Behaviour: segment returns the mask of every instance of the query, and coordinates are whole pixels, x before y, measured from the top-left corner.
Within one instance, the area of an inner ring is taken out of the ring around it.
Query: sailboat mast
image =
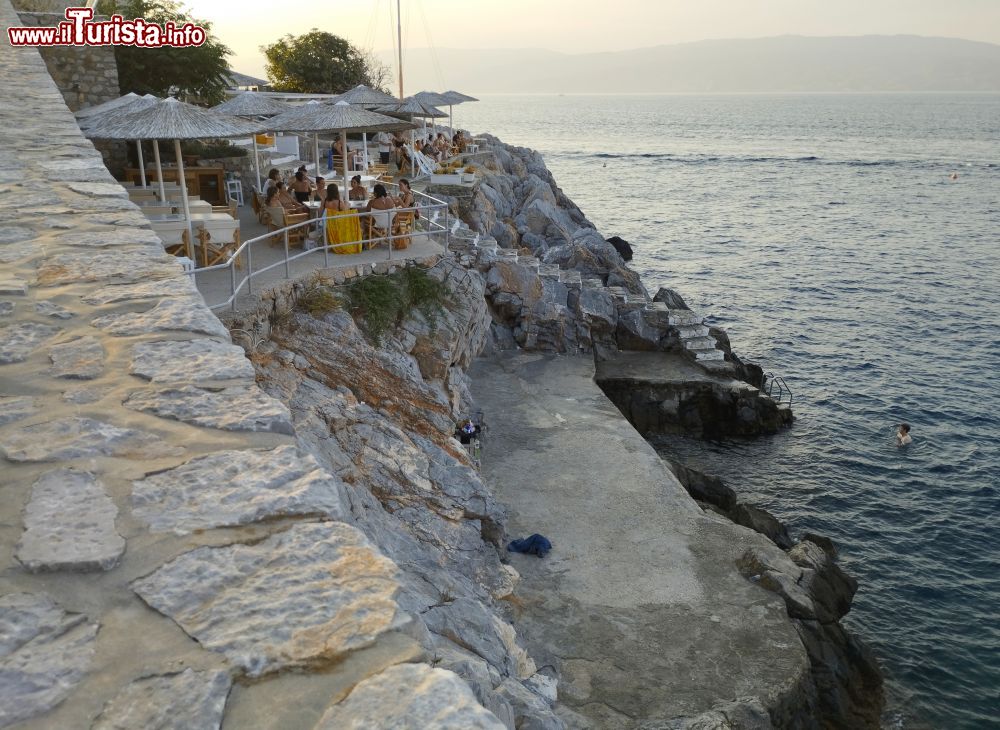
[[[403,54],[402,47],[401,24],[400,0],[397,0],[397,37],[398,61],[399,98],[401,102],[404,98],[403,83],[402,58]]]

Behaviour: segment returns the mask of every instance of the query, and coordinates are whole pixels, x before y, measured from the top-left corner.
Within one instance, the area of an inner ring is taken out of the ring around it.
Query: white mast
[[[402,57],[401,22],[400,0],[397,0],[397,37],[398,59],[399,100],[402,101],[404,97],[403,84]]]

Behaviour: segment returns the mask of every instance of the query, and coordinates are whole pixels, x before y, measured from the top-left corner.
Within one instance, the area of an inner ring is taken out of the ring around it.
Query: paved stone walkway
[[[511,561],[523,578],[516,592],[521,614],[515,624],[537,664],[558,667],[560,699],[569,727],[634,728],[642,722],[697,715],[721,700],[758,696],[770,707],[796,692],[797,681],[808,672],[808,660],[781,600],[741,577],[734,561],[750,546],[768,542],[755,533],[701,511],[656,455],[593,382],[594,366],[590,356],[551,356],[519,353],[477,362],[471,371],[474,399],[484,409],[488,428],[484,441],[483,474],[497,498],[510,508],[509,535],[513,538],[540,532],[553,542],[553,552],[545,559],[512,554]]]
[[[396,604],[398,570],[359,530],[340,521],[347,513],[342,483],[296,446],[288,409],[258,388],[241,349],[231,344],[227,331],[106,169],[91,143],[84,139],[35,49],[10,47],[5,34],[0,44],[0,125],[11,132],[0,150],[0,667],[0,728],[220,728],[299,728],[369,726],[378,708],[390,704],[418,727],[504,728],[453,674],[418,663],[427,656],[407,633],[411,619]],[[0,0],[0,21],[5,27],[20,24],[8,0]]]

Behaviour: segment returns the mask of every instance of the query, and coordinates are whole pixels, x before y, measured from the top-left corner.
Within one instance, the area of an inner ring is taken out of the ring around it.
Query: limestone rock
[[[24,512],[24,531],[16,547],[15,556],[31,572],[54,571],[85,571],[108,570],[114,567],[125,550],[125,541],[114,528],[118,510],[106,493],[103,485],[93,474],[65,469],[59,469],[45,474],[33,485],[31,496]]]
[[[15,304],[10,301],[0,301],[0,317],[7,317],[12,316],[15,310]]]
[[[75,192],[93,196],[110,197],[116,197],[123,198],[127,196],[127,191],[120,185],[116,183],[88,182],[70,182],[67,187]]]
[[[286,445],[267,451],[223,451],[195,459],[177,468],[155,474],[133,483],[132,498],[135,516],[149,524],[154,531],[173,531],[177,534],[186,534],[195,530],[244,524],[289,515],[319,515],[329,519],[343,520],[346,510],[341,501],[339,482],[322,469],[312,455],[302,453],[296,446]]]
[[[660,287],[654,296],[652,301],[666,303],[669,309],[674,309],[691,310],[678,292],[672,289],[664,287]]]
[[[131,584],[145,602],[173,620],[204,647],[221,653],[252,676],[289,668],[308,666],[337,660],[347,653],[371,645],[380,634],[395,627],[398,611],[393,598],[398,588],[395,565],[375,551],[361,532],[340,522],[298,524],[257,544],[197,548],[175,559],[148,576]]]
[[[738,503],[734,508],[731,517],[736,523],[754,530],[766,536],[783,549],[792,548],[793,542],[785,525],[764,509],[744,503]]]
[[[92,379],[100,376],[104,368],[105,353],[102,343],[96,336],[85,336],[69,342],[53,346],[48,353],[53,364],[52,372],[55,377],[81,379]]]
[[[8,364],[22,361],[28,358],[34,350],[44,342],[57,334],[59,329],[50,325],[27,322],[23,322],[0,329],[0,364]]]
[[[132,249],[124,256],[121,251],[103,252],[90,251],[58,254],[42,262],[38,269],[38,285],[43,286],[52,286],[69,283],[103,281],[110,283],[134,283],[155,279],[179,278],[180,267],[174,257],[149,247]]]
[[[70,417],[32,425],[0,437],[0,447],[8,460],[16,462],[36,462],[61,461],[102,455],[106,456],[150,458],[181,453],[182,449],[165,444],[159,437],[143,431],[119,427],[90,418]]]
[[[128,284],[120,284],[105,286],[87,294],[83,297],[83,301],[88,304],[97,305],[154,298],[178,298],[199,296],[191,277],[186,276]]]
[[[0,278],[0,295],[19,295],[23,296],[27,293],[28,285],[24,280],[12,278]]]
[[[31,416],[39,410],[34,398],[26,396],[0,396],[0,426],[12,422]]]
[[[199,302],[186,298],[162,300],[153,309],[142,313],[126,313],[105,315],[94,319],[93,325],[117,336],[125,336],[145,334],[152,332],[163,332],[178,331],[199,333],[221,337],[228,340],[229,334],[225,327],[206,306]]]
[[[469,688],[456,675],[441,669],[433,669],[424,664],[400,664],[391,667],[357,685],[346,699],[328,709],[313,730],[368,730],[372,728],[392,728],[398,730],[505,730],[505,726],[493,715],[478,704]]]
[[[660,727],[664,730],[772,730],[773,725],[767,710],[758,698],[743,698],[733,701],[719,702],[710,710],[695,717],[675,719]]]
[[[92,404],[104,398],[112,389],[107,386],[79,386],[81,387],[70,388],[63,392],[61,399],[65,402],[80,405]]]
[[[480,602],[473,599],[462,597],[444,605],[433,607],[422,616],[429,629],[481,657],[506,676],[516,675],[518,669],[516,660],[509,652],[507,644],[498,632],[496,624],[499,620]]]
[[[0,728],[32,718],[53,708],[65,699],[81,681],[91,665],[98,626],[82,615],[67,613],[46,596],[26,593],[9,593],[0,597],[0,679]]]
[[[53,318],[65,320],[73,318],[75,314],[63,307],[50,301],[38,301],[35,307],[37,313]]]
[[[497,689],[498,695],[509,703],[514,712],[515,726],[519,730],[562,730],[565,726],[563,722],[553,714],[549,703],[516,680],[507,678],[503,681]]]
[[[235,386],[216,391],[210,391],[191,386],[159,391],[150,389],[132,392],[122,404],[127,408],[204,427],[233,431],[269,432],[295,435],[287,408],[277,400],[264,394],[256,385],[248,386]]]
[[[108,702],[90,730],[134,730],[140,728],[162,730],[218,730],[221,725],[225,705],[231,686],[229,674],[224,671],[198,671],[188,668],[179,673],[144,677],[133,681]]]
[[[614,236],[605,240],[610,244],[611,244],[625,262],[631,261],[633,257],[633,250],[629,243],[625,240],[618,236]]]
[[[199,382],[237,379],[254,380],[254,371],[242,348],[231,344],[208,339],[183,341],[172,340],[140,343],[133,348],[129,372],[157,383]]]

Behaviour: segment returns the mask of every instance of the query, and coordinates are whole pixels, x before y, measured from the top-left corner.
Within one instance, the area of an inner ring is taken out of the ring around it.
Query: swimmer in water
[[[909,433],[911,429],[909,424],[904,423],[899,425],[896,435],[896,442],[899,447],[908,445],[913,441]]]
[[[957,181],[959,177],[958,173],[957,172],[953,172],[949,175],[949,179],[952,181]]]

